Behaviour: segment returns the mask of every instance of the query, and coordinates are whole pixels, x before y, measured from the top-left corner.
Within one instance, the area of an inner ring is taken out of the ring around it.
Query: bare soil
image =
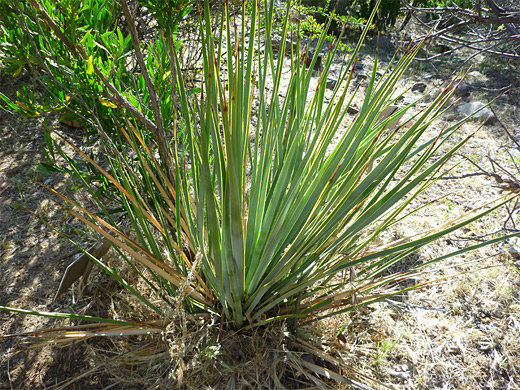
[[[81,226],[55,204],[51,195],[42,185],[43,184],[74,197],[74,192],[70,190],[71,182],[63,175],[45,175],[38,171],[38,163],[47,161],[40,146],[45,144],[43,129],[45,121],[41,118],[24,119],[0,109],[0,306],[51,312],[64,312],[69,307],[80,311],[93,297],[79,299],[70,292],[58,300],[54,299],[62,274],[79,250],[35,216],[37,215],[54,226],[59,226],[64,233],[86,246],[92,240]],[[34,343],[26,344],[24,337],[0,339],[0,389],[16,389],[45,388],[84,371],[90,366],[81,354],[82,346],[63,350],[51,347],[41,348],[28,348]],[[0,311],[0,336],[12,335],[63,324],[52,318],[18,314]],[[0,78],[0,90],[12,99],[16,98],[16,91],[23,82],[31,83],[29,77],[23,75],[14,80],[3,74]],[[64,128],[72,138],[82,138],[77,129]],[[49,126],[61,126],[51,114],[47,122]],[[90,378],[90,383],[97,383],[97,378]]]

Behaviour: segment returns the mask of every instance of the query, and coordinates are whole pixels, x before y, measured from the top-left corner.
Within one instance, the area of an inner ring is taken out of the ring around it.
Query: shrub
[[[379,5],[377,1],[371,0],[366,0],[355,2],[344,0],[335,1],[333,0],[304,0],[301,2],[304,11],[317,19],[324,27],[328,20],[327,16],[334,12],[337,17],[350,17],[364,24],[370,17],[372,12],[376,10],[376,14],[373,20],[373,24],[379,32],[395,25],[396,20],[400,14],[400,0],[381,0]],[[333,21],[333,26],[332,30],[341,29],[342,22]]]
[[[314,66],[326,40],[323,32],[308,68],[304,65],[298,36],[290,63],[291,77],[287,90],[281,91],[285,56],[274,54],[271,42],[274,5],[265,1],[261,13],[255,0],[238,15],[231,15],[225,1],[218,34],[212,33],[212,13],[208,2],[198,6],[203,57],[200,89],[189,89],[181,71],[178,48],[167,10],[177,11],[170,2],[157,2],[157,11],[168,17],[157,19],[159,26],[151,42],[141,42],[126,0],[120,3],[128,28],[127,36],[114,24],[112,34],[84,29],[64,36],[65,20],[35,0],[30,0],[31,7],[17,11],[31,18],[26,27],[50,32],[35,50],[41,54],[44,47],[51,56],[39,56],[39,69],[68,111],[78,112],[66,96],[86,109],[81,115],[98,131],[109,167],[95,161],[65,137],[60,135],[111,187],[114,201],[124,210],[114,214],[101,201],[96,183],[83,181],[100,208],[91,211],[60,194],[67,204],[62,206],[114,246],[136,275],[128,280],[117,269],[91,255],[91,259],[147,307],[138,315],[121,320],[62,314],[56,316],[105,322],[105,332],[134,327],[150,333],[153,319],[153,332],[166,328],[172,312],[211,313],[241,332],[287,319],[311,321],[348,311],[414,287],[399,287],[399,281],[438,261],[494,242],[489,241],[428,261],[418,268],[393,273],[384,271],[421,248],[489,213],[509,199],[468,213],[439,228],[381,246],[374,242],[388,228],[417,211],[410,204],[441,176],[451,156],[464,145],[464,141],[441,153],[462,122],[446,127],[430,138],[425,131],[444,111],[453,89],[445,89],[428,107],[396,129],[385,128],[412,106],[405,107],[381,122],[378,116],[396,99],[395,86],[421,46],[409,47],[379,79],[376,59],[359,114],[350,121],[337,145],[331,141],[345,119],[353,97],[348,95],[356,60],[367,28],[339,76],[330,104],[325,104],[326,79],[339,43],[331,46],[322,65],[317,86],[311,87]],[[280,54],[285,52],[286,38],[291,35],[289,4],[284,18]],[[59,141],[48,135],[48,151],[67,156]],[[352,276],[347,284],[338,274],[346,271]],[[102,106],[88,106],[86,97]]]

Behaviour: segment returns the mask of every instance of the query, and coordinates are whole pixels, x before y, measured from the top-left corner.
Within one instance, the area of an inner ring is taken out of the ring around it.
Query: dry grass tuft
[[[95,368],[74,379],[78,380],[87,375],[97,374],[107,378],[118,388],[135,388],[158,389],[174,388],[191,389],[271,389],[279,388],[296,389],[307,388],[320,382],[327,388],[336,388],[333,381],[325,379],[329,386],[315,374],[297,364],[300,358],[310,355],[295,348],[296,352],[288,352],[289,343],[284,323],[256,329],[249,333],[238,333],[217,322],[216,318],[187,316],[184,322],[174,318],[162,336],[131,337],[121,338],[114,337],[98,342],[91,342],[86,351],[87,356],[96,361]],[[72,380],[65,384],[70,385]]]

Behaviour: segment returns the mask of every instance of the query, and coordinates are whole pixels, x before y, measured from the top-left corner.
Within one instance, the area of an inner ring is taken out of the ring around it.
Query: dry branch
[[[406,0],[402,0],[402,4],[408,12],[407,20],[413,18],[421,25],[427,28],[429,33],[416,39],[430,39],[436,38],[457,46],[456,50],[462,47],[466,47],[479,53],[486,53],[503,57],[516,61],[520,60],[520,5],[514,4],[507,8],[499,5],[493,0],[484,0],[487,6],[485,9],[480,2],[474,2],[473,8],[461,8],[456,6],[433,8],[422,8],[416,7]],[[459,36],[461,31],[467,32],[464,37]],[[454,51],[450,50],[440,55],[444,55]]]

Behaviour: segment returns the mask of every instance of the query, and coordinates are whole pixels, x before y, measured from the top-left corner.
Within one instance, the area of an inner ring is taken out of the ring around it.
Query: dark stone
[[[453,84],[454,89],[455,87],[455,95],[459,97],[465,97],[469,95],[469,87],[466,81],[459,79],[457,79]]]
[[[377,36],[373,36],[369,41],[370,46],[386,52],[391,52],[395,51],[395,49],[391,41],[387,38],[381,35]]]
[[[271,46],[273,50],[273,52],[277,52],[280,50],[282,42],[282,37],[276,34],[272,36],[271,41]],[[294,49],[296,46],[291,40],[288,36],[286,39],[286,43],[285,52],[289,54],[291,49],[292,45]]]
[[[415,84],[414,84],[412,88],[412,91],[416,92],[420,92],[421,93],[425,91],[427,86],[424,82],[419,82]]]
[[[329,78],[327,79],[326,88],[332,90],[335,88],[335,87],[338,81],[336,78]]]
[[[308,55],[303,54],[303,58],[302,58],[307,68],[311,65],[313,57],[314,57],[314,53],[309,52]],[[315,64],[313,70],[320,70],[322,66],[323,57],[324,56],[320,54],[318,56]]]
[[[349,106],[347,109],[347,113],[352,114],[350,115],[354,115],[359,113],[359,109],[353,106]]]

